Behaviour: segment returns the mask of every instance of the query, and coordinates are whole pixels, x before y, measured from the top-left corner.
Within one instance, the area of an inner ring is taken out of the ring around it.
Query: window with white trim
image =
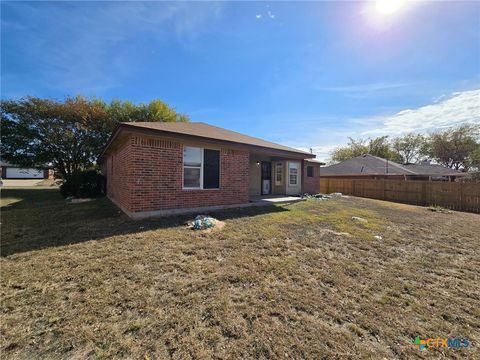
[[[275,184],[277,185],[281,185],[282,183],[283,174],[282,169],[283,171],[283,165],[281,162],[277,162],[275,165]]]
[[[220,166],[220,151],[216,150],[185,146],[183,152],[183,189],[215,189],[219,188]]]
[[[289,164],[289,185],[297,185],[298,183],[298,167],[295,165],[297,164]]]
[[[183,154],[183,169],[184,173],[183,178],[183,188],[202,188],[203,186],[202,181],[203,153],[201,148],[188,147],[184,147]]]

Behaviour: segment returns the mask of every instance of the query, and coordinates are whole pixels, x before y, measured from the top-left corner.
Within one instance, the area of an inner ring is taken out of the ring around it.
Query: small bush
[[[61,194],[65,197],[72,196],[80,198],[91,198],[105,196],[106,180],[104,176],[94,170],[89,170],[87,171],[77,172],[67,177],[60,187]]]

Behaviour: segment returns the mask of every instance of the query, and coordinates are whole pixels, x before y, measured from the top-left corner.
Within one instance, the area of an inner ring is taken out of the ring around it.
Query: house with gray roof
[[[432,164],[425,162],[418,164],[413,164],[403,165],[393,161],[368,154],[364,154],[326,167],[322,167],[321,178],[337,178],[360,179],[393,179],[416,180],[430,180],[453,181],[458,177],[465,176],[466,173],[436,164]]]
[[[106,145],[98,161],[107,180],[107,196],[131,217],[136,218],[185,212],[201,212],[215,209],[241,206],[255,202],[258,197],[265,198],[272,196],[290,196],[306,193],[318,193],[320,186],[320,167],[323,163],[314,160],[314,154],[204,123],[196,122],[133,122],[119,124]]]

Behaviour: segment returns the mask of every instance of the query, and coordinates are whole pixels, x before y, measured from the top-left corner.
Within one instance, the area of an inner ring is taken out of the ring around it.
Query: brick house
[[[240,206],[250,203],[251,197],[281,195],[297,195],[303,193],[317,193],[319,189],[320,167],[321,163],[313,160],[313,154],[213,126],[204,123],[186,122],[167,123],[159,122],[133,122],[119,124],[109,140],[99,160],[103,172],[107,179],[107,196],[128,215],[135,218]]]

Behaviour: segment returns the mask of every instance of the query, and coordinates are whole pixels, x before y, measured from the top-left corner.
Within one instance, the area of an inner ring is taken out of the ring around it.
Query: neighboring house
[[[133,122],[120,124],[112,135],[99,159],[103,172],[107,179],[107,196],[129,215],[136,218],[150,216],[218,208],[231,207],[249,203],[251,197],[265,195],[297,195],[305,192],[318,193],[319,189],[320,163],[311,161],[313,154],[245,135],[203,123],[189,122],[166,123],[162,122]]]
[[[18,166],[1,160],[1,175],[2,179],[53,179],[54,175],[54,170],[47,167],[31,168]]]
[[[391,179],[414,180],[430,180],[453,181],[458,177],[466,176],[466,173],[439,165],[426,163],[404,165],[388,160],[368,154],[364,154],[327,167],[322,167],[322,178],[366,179]]]

